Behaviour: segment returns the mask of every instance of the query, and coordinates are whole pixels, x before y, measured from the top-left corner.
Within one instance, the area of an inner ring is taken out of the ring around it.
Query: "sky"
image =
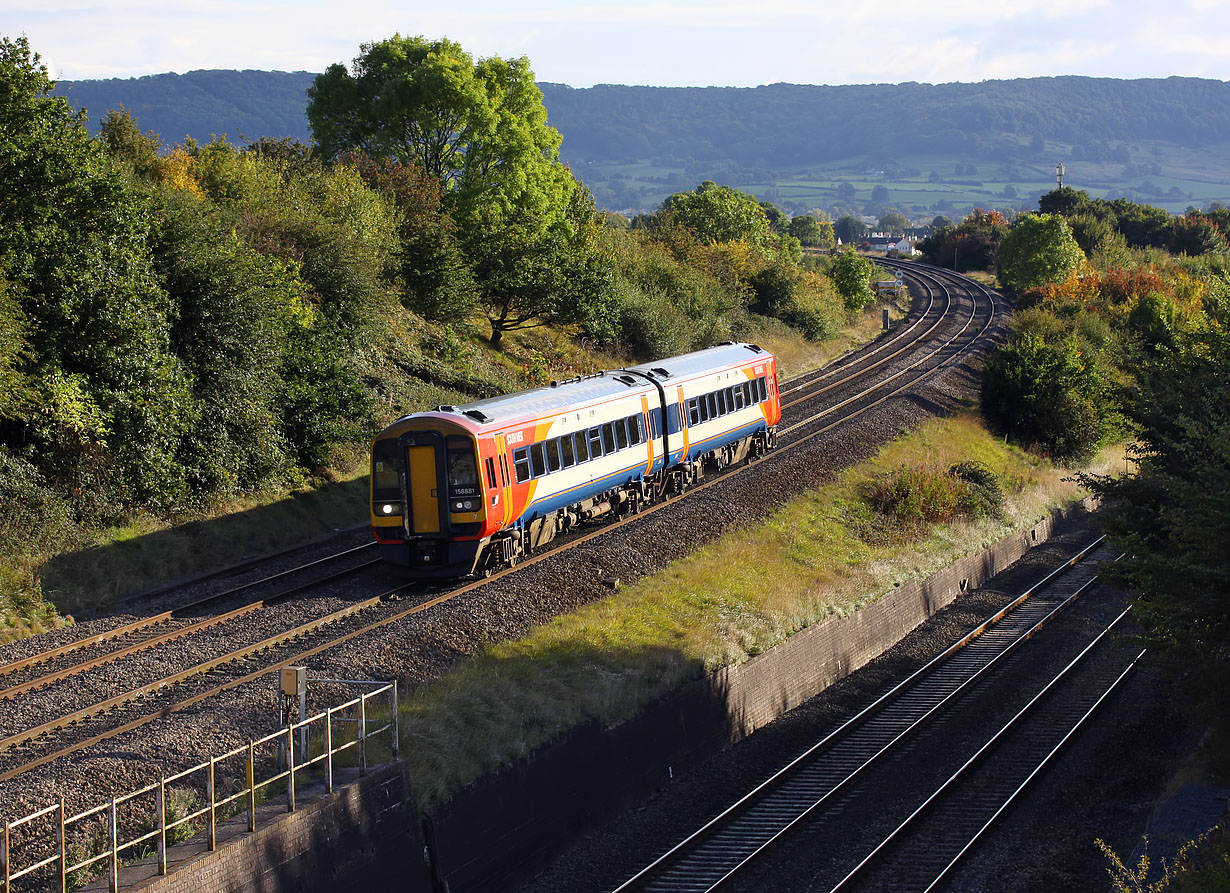
[[[129,0],[97,4],[88,0],[0,0],[0,36],[25,36],[57,80],[81,80],[209,69],[246,69],[319,72],[334,62],[350,63],[363,44],[397,34],[454,39],[474,56],[528,57],[538,80],[587,87],[597,83],[672,86],[753,86],[772,83],[827,84],[973,81],[1068,74],[1128,78],[1180,75],[1230,80],[1230,0],[942,0],[891,2],[792,0],[504,0],[351,0],[345,3],[317,0]]]

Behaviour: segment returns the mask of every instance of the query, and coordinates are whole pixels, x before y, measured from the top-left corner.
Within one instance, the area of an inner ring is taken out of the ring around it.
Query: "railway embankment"
[[[903,582],[857,611],[812,625],[747,661],[717,669],[657,699],[628,720],[611,726],[591,719],[504,769],[482,777],[426,811],[421,825],[405,764],[388,768],[294,813],[265,821],[255,836],[234,828],[215,853],[190,843],[170,860],[176,870],[164,879],[135,867],[128,875],[143,890],[196,889],[199,885],[261,889],[392,889],[430,890],[432,881],[451,890],[506,889],[530,877],[584,832],[608,822],[707,759],[873,660],[918,626],[1007,567],[1062,526],[1066,513],[1056,509],[1040,522],[1009,535],[921,580]]]

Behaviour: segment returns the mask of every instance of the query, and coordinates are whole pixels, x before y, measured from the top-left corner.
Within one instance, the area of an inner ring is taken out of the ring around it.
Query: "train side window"
[[[544,449],[548,465],[548,471],[553,472],[557,471],[561,468],[558,439],[552,439],[544,442]]]
[[[617,448],[621,450],[629,448],[629,438],[627,428],[626,419],[622,418],[612,422],[616,434],[617,442]]]
[[[640,444],[644,441],[643,420],[642,416],[638,415],[634,415],[627,418],[628,435],[630,443],[634,445]]]
[[[562,436],[559,440],[562,464],[566,468],[571,467],[576,464],[576,459],[573,447],[573,439],[571,434]]]
[[[606,453],[613,453],[616,449],[616,445],[614,429],[612,423],[608,422],[601,426],[602,438],[604,449]]]
[[[590,428],[588,436],[589,440],[590,454],[592,458],[599,458],[604,454],[602,442],[601,432],[598,427]]]
[[[588,435],[587,431],[579,431],[574,436],[576,457],[578,463],[584,462],[590,459],[588,445]]]
[[[717,391],[715,395],[717,403],[719,415],[726,415],[729,411],[727,403],[725,388],[721,390]]]
[[[650,420],[650,433],[651,439],[656,439],[661,436],[662,428],[662,411],[660,407],[651,411],[649,418]]]
[[[531,445],[530,450],[531,463],[534,477],[539,477],[546,474],[546,463],[544,450],[542,442]]]
[[[749,380],[744,382],[740,385],[744,395],[745,405],[750,406],[755,403],[752,387],[752,382]]]
[[[495,467],[493,458],[487,457],[485,461],[487,484],[488,489],[494,489],[496,485],[495,482]]]
[[[708,418],[715,418],[718,416],[716,396],[713,392],[705,395],[705,401],[708,408]]]
[[[695,426],[700,424],[700,417],[699,402],[697,398],[688,398],[687,403],[689,426]]]
[[[514,466],[517,482],[521,483],[529,480],[532,476],[529,454],[528,448],[524,448],[515,449],[513,454],[514,458]]]
[[[757,388],[760,402],[764,402],[768,399],[766,379],[762,377],[757,379]]]

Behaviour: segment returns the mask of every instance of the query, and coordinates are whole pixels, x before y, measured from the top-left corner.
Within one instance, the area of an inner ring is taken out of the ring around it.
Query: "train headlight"
[[[381,506],[381,512],[386,515],[392,515],[394,512],[394,505],[387,503]]]
[[[452,503],[452,511],[457,512],[471,512],[477,510],[477,505],[475,501],[468,499],[464,500],[454,500]]]

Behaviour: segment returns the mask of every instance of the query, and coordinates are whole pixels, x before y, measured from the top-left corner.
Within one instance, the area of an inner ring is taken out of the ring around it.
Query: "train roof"
[[[480,428],[491,426],[499,427],[526,418],[539,418],[635,392],[655,390],[654,386],[643,376],[647,375],[664,383],[687,378],[720,367],[742,365],[749,359],[770,357],[768,353],[754,344],[729,343],[653,362],[552,383],[551,385],[454,406],[440,407],[436,412],[462,416],[467,422]],[[638,372],[642,375],[631,375],[627,372]]]
[[[716,366],[721,367],[741,365],[752,359],[765,359],[770,357],[769,353],[755,344],[736,342],[731,342],[678,356],[630,367],[627,370],[651,375],[661,381],[686,378],[709,371]]]

